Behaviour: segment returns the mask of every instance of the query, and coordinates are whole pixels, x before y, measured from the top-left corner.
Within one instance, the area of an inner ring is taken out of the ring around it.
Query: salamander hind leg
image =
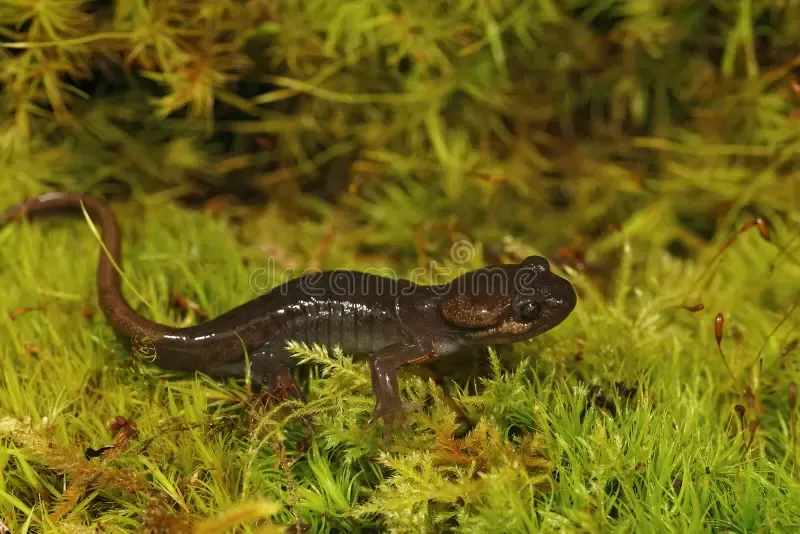
[[[254,382],[260,384],[268,394],[278,401],[285,400],[289,398],[303,400],[303,396],[292,374],[293,364],[291,357],[284,349],[276,349],[274,345],[270,344],[261,347],[251,354],[251,377]]]
[[[305,396],[294,379],[292,371],[294,367],[290,354],[284,348],[277,348],[272,344],[267,344],[254,351],[250,357],[251,363],[251,375],[253,382],[260,385],[268,403],[278,403],[290,399],[305,403]],[[307,417],[303,416],[301,418],[308,428],[313,432],[313,428]],[[298,409],[290,405],[285,407],[292,413]]]

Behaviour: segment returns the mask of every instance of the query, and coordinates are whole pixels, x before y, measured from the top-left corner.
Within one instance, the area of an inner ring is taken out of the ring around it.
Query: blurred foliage
[[[2,151],[10,178],[26,179],[38,171],[16,166],[24,154],[47,152],[47,163],[66,173],[57,181],[73,188],[118,191],[119,181],[134,189],[179,188],[183,195],[204,197],[233,190],[243,198],[273,197],[299,214],[313,214],[296,193],[314,191],[329,199],[344,198],[341,219],[374,227],[373,245],[397,247],[399,234],[463,232],[481,240],[498,239],[498,228],[510,230],[551,251],[558,246],[587,246],[598,235],[642,209],[667,209],[690,234],[670,236],[690,248],[718,226],[728,230],[742,211],[754,210],[768,216],[784,215],[798,203],[795,156],[799,122],[790,116],[799,101],[790,86],[800,31],[800,4],[783,1],[630,0],[620,1],[406,0],[402,2],[229,0],[159,1],[4,0],[0,2]]]

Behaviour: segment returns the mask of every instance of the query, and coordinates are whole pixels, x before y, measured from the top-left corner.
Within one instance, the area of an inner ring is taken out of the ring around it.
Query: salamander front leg
[[[374,353],[370,359],[371,378],[373,391],[376,398],[376,405],[372,417],[367,424],[367,428],[372,426],[378,418],[382,418],[384,423],[384,445],[388,448],[391,443],[392,432],[395,421],[400,422],[407,427],[398,387],[397,370],[402,366],[434,358],[435,354],[427,351],[418,344],[406,343],[398,343],[383,348]]]

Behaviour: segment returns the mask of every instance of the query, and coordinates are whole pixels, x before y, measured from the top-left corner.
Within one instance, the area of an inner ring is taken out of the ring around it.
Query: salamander
[[[368,355],[372,387],[376,402],[370,423],[383,418],[385,443],[389,443],[394,422],[405,422],[397,378],[399,368],[422,364],[476,345],[507,344],[530,339],[556,327],[569,316],[577,303],[576,291],[567,280],[553,273],[546,258],[531,255],[519,263],[490,265],[460,274],[445,284],[423,285],[407,280],[342,269],[306,273],[202,324],[178,328],[155,322],[138,313],[123,297],[116,267],[121,265],[121,230],[113,213],[103,201],[83,193],[49,192],[11,207],[0,217],[0,225],[49,212],[84,208],[94,223],[101,227],[101,239],[107,252],[100,254],[97,271],[98,304],[111,327],[131,345],[136,339],[147,339],[154,352],[153,363],[164,369],[201,372],[211,376],[251,377],[253,382],[274,392],[280,388],[297,393],[290,354],[285,347],[290,339],[329,347],[339,345],[346,353]]]

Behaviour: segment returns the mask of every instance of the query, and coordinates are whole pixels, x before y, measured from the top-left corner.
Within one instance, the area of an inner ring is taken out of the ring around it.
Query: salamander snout
[[[567,281],[553,274],[554,277],[558,278],[557,283],[554,283],[549,295],[545,300],[545,304],[549,307],[565,315],[569,315],[575,307],[577,303],[577,295],[573,286]]]
[[[571,283],[565,279],[553,273],[550,269],[550,264],[545,258],[538,256],[529,256],[522,261],[514,277],[514,290],[517,294],[513,299],[520,309],[524,308],[520,302],[528,306],[537,306],[541,307],[541,312],[536,318],[542,328],[549,329],[560,323],[570,315],[577,303],[577,295]],[[517,314],[516,321],[521,322],[528,322],[524,316]]]
[[[462,275],[445,287],[445,294],[440,304],[441,316],[451,325],[464,329],[463,335],[473,342],[490,343],[505,343],[529,339],[556,327],[570,315],[577,303],[577,295],[570,282],[552,272],[548,260],[539,256],[529,256],[517,264],[490,265]]]

